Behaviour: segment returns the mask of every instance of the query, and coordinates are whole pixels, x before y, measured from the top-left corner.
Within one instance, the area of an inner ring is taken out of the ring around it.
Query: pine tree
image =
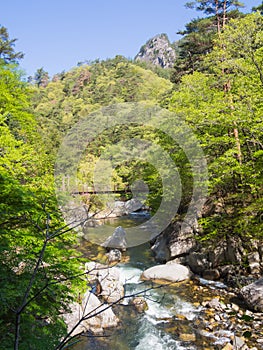
[[[4,26],[0,26],[0,59],[1,59],[6,63],[16,63],[25,56],[22,52],[15,52],[14,47],[15,43],[18,39],[10,39],[9,37],[8,30]]]

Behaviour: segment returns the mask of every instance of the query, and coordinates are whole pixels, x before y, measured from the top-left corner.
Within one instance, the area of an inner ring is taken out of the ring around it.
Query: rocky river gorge
[[[83,334],[72,348],[76,350],[103,349],[126,350],[142,350],[155,349],[159,350],[178,349],[222,349],[227,350],[236,349],[249,350],[263,349],[262,308],[262,300],[263,282],[260,278],[255,285],[251,284],[254,288],[253,294],[248,288],[240,290],[235,286],[227,285],[220,280],[214,281],[192,272],[189,268],[178,263],[178,259],[167,262],[157,263],[152,252],[150,243],[143,244],[118,253],[104,247],[92,244],[84,236],[81,241],[80,249],[90,261],[85,266],[89,288],[82,301],[82,306],[78,306],[68,320],[69,325],[76,323],[85,310],[91,317],[81,323],[76,333],[83,330]],[[248,304],[257,293],[259,310],[255,311]],[[115,226],[122,224],[123,226],[131,224],[127,218],[123,222],[119,219],[113,221]],[[152,269],[164,267],[160,276]],[[257,280],[247,276],[247,285]],[[171,277],[170,271],[175,271],[175,278]],[[94,310],[101,312],[94,316]],[[109,267],[109,258],[112,260]],[[248,301],[245,303],[246,296]]]

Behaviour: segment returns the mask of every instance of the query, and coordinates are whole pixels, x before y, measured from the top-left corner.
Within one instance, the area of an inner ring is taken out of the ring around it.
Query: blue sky
[[[17,38],[16,50],[25,52],[25,58],[21,61],[21,65],[25,70],[27,75],[33,75],[38,68],[43,67],[52,75],[75,66],[79,61],[110,58],[120,54],[132,59],[145,42],[150,38],[159,33],[167,33],[171,41],[177,40],[180,36],[176,35],[177,30],[184,29],[184,25],[194,18],[202,16],[202,14],[185,8],[184,4],[188,1],[174,0],[88,0],[13,0],[2,2],[1,9],[0,24],[7,27],[11,38]],[[249,12],[252,7],[260,4],[262,0],[244,0],[243,2],[246,6],[242,11]]]

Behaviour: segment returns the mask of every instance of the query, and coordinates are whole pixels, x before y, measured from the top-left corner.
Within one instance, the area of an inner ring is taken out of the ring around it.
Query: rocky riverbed
[[[227,350],[232,349],[249,350],[263,349],[263,311],[252,311],[244,301],[246,296],[251,300],[251,295],[256,295],[249,288],[243,296],[238,288],[231,288],[218,281],[209,281],[195,274],[190,275],[186,274],[186,280],[175,283],[154,278],[154,284],[150,281],[142,282],[141,277],[148,268],[156,265],[149,252],[149,247],[138,247],[122,254],[121,261],[114,267],[108,282],[104,272],[101,273],[102,282],[96,296],[104,305],[108,297],[112,295],[122,298],[123,295],[136,294],[137,300],[131,298],[123,299],[121,303],[112,306],[111,310],[115,316],[112,320],[111,328],[105,328],[103,333],[108,335],[103,340],[92,338],[92,347],[89,339],[75,346],[75,350],[102,349],[130,350],[128,349],[145,350],[154,347],[161,350],[176,349],[191,349],[202,350],[222,349]],[[94,248],[88,248],[89,252],[88,256],[93,256],[94,260],[105,264],[109,256],[104,248],[100,247]],[[145,292],[143,291],[151,286],[155,288],[151,291]],[[98,276],[93,265],[93,276]],[[255,302],[260,306],[260,299],[255,298]],[[262,288],[256,294],[262,297]],[[113,286],[114,293],[110,292],[109,286]],[[101,264],[102,271],[106,271]],[[142,291],[137,296],[137,291]],[[114,281],[115,277],[119,281]],[[258,287],[262,287],[260,282]]]

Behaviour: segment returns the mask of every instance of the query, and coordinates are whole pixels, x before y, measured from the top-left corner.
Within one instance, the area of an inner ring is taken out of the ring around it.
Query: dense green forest
[[[189,126],[202,146],[208,164],[209,184],[208,201],[212,202],[211,209],[199,222],[203,229],[200,239],[204,241],[220,239],[232,235],[245,240],[263,238],[263,190],[262,186],[263,150],[263,19],[260,11],[245,15],[229,7],[229,12],[216,13],[202,1],[197,1],[198,10],[204,11],[207,17],[196,19],[188,24],[178,45],[178,55],[172,72],[163,74],[155,68],[132,61],[120,56],[107,60],[81,64],[68,72],[62,72],[50,78],[42,68],[26,83],[18,64],[23,55],[14,51],[15,40],[9,38],[7,28],[0,27],[0,184],[1,188],[0,217],[0,257],[1,281],[0,290],[1,306],[0,315],[1,345],[3,349],[53,349],[66,331],[66,327],[60,316],[67,308],[68,303],[84,290],[86,285],[79,268],[83,262],[79,253],[72,248],[76,242],[76,234],[64,224],[56,200],[53,175],[57,151],[64,136],[75,123],[101,108],[112,104],[144,101],[155,104],[176,114]],[[119,127],[106,132],[92,143],[89,151],[84,154],[79,167],[78,177],[92,184],[92,173],[94,165],[107,146],[115,143],[125,137],[137,137],[153,141],[168,150],[180,171],[183,193],[179,214],[183,216],[191,198],[191,184],[192,178],[186,157],[173,142],[158,130],[135,125],[130,128]],[[161,182],[157,172],[152,166],[141,161],[123,162],[116,170],[114,177],[115,184],[121,187],[143,177],[151,190],[147,204],[156,210],[162,197]],[[219,212],[213,209],[219,205],[223,209]]]

